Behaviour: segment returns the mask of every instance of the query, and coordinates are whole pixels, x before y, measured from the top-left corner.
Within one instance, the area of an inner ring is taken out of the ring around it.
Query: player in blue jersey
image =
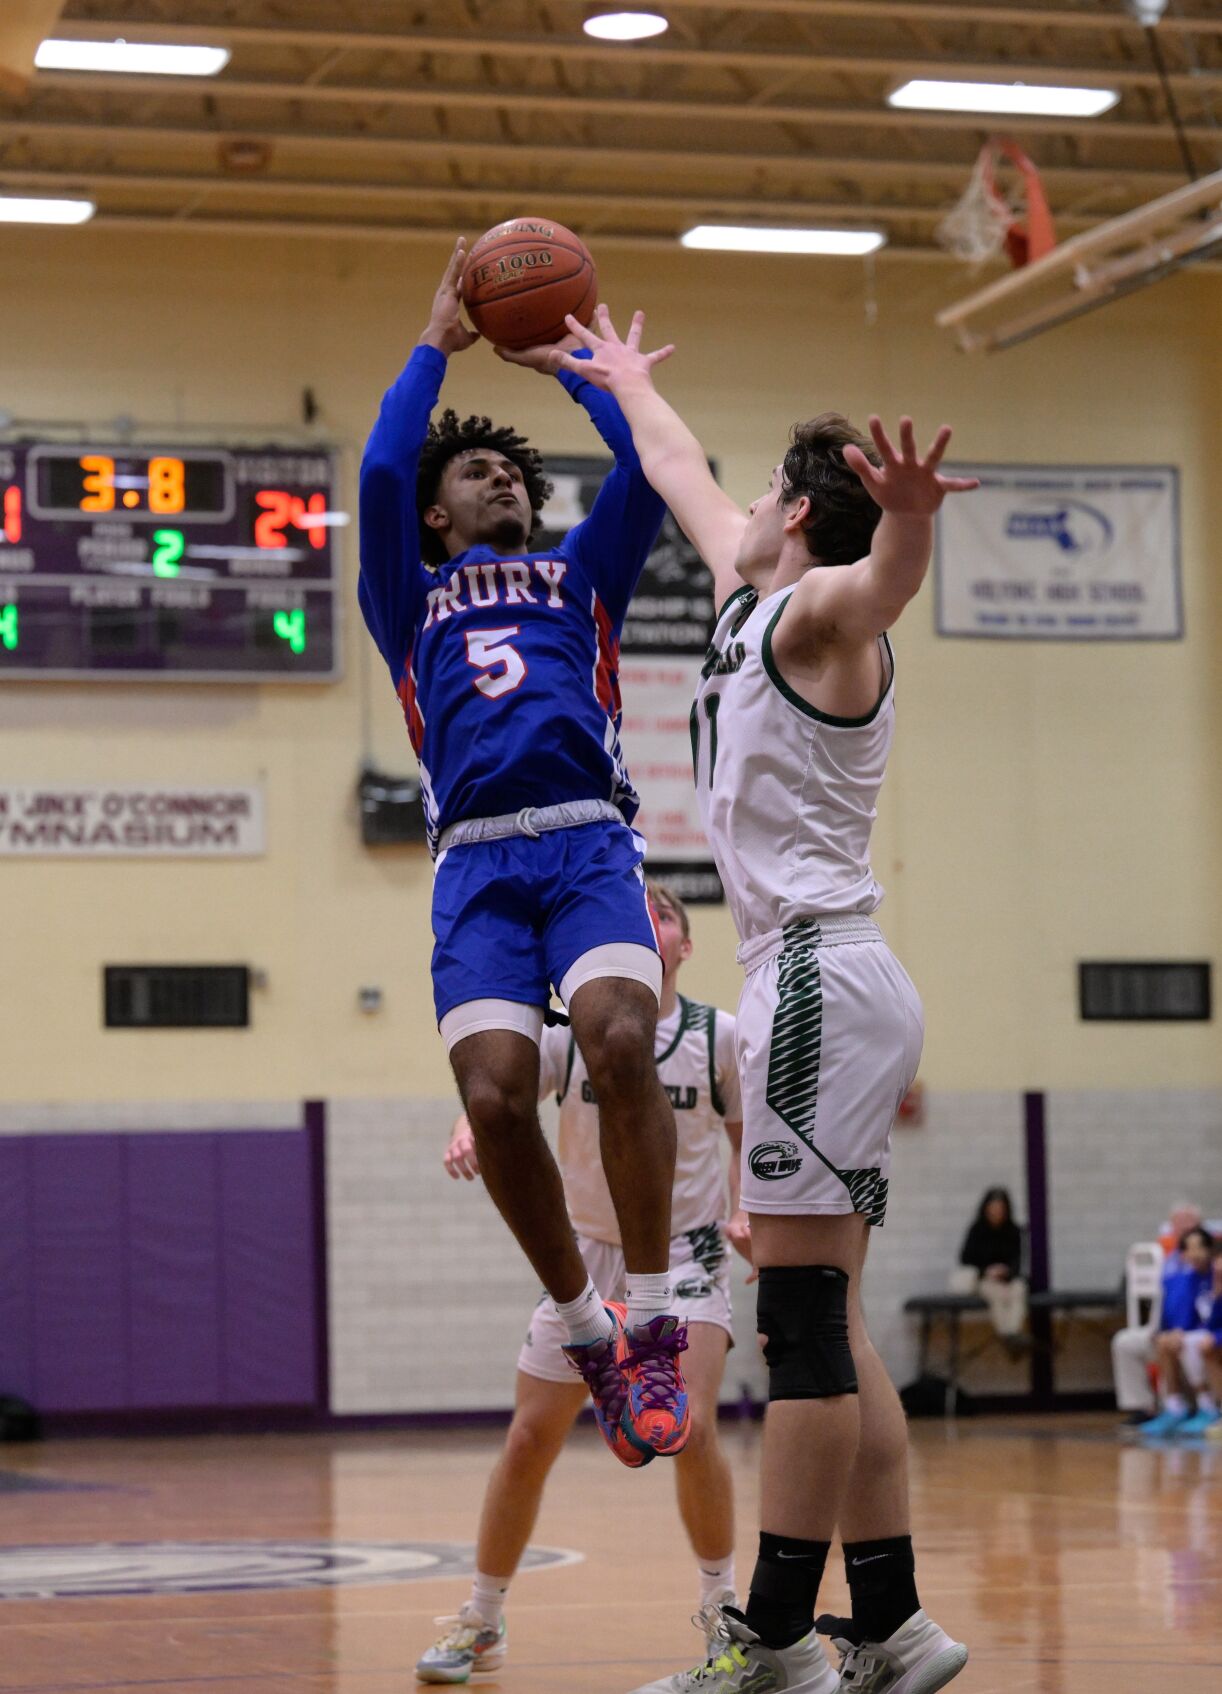
[[[686,1329],[670,1312],[669,1244],[676,1124],[652,1062],[662,967],[642,870],[644,842],[630,827],[638,805],[619,748],[618,644],[628,604],[661,523],[665,506],[646,481],[618,402],[572,372],[558,379],[589,416],[616,460],[587,516],[552,550],[531,551],[531,538],[549,491],[539,456],[513,430],[448,411],[429,424],[449,359],[479,339],[461,320],[459,290],[466,244],[458,242],[435,297],[430,320],[402,374],[386,394],[361,465],[360,606],[398,691],[417,756],[435,865],[433,978],[436,1011],[489,1190],[567,1326],[571,1358],[590,1388],[604,1438],[631,1467],[683,1448],[691,1425],[679,1362]],[[553,987],[566,1006],[600,1106],[601,1153],[622,1236],[628,1277],[625,1319],[603,1305],[580,1256],[567,1217],[561,1179],[538,1122],[539,1041]]]

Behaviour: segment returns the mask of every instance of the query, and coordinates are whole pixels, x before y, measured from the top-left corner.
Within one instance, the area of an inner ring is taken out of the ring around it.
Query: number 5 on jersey
[[[467,661],[472,667],[485,673],[475,679],[474,686],[489,699],[496,699],[516,689],[527,674],[527,666],[515,648],[508,644],[509,639],[518,635],[520,626],[466,632]],[[505,667],[497,674],[491,674],[499,665]]]

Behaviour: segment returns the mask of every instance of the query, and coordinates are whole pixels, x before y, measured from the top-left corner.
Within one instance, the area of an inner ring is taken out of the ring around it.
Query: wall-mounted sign
[[[1177,639],[1183,635],[1180,571],[1178,471],[1170,467],[955,465],[955,473],[980,477],[980,490],[947,500],[938,517],[935,552],[936,624],[940,635],[1022,639],[1100,640]]]
[[[179,787],[123,785],[0,784],[0,856],[103,856],[184,857],[255,856],[265,852],[264,797],[261,786],[223,787]]]

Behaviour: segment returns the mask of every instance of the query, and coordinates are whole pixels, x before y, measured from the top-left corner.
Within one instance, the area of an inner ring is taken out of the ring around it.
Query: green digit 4
[[[298,608],[290,610],[278,611],[273,616],[273,626],[275,634],[287,643],[294,654],[301,654],[306,648],[306,615],[304,609]]]

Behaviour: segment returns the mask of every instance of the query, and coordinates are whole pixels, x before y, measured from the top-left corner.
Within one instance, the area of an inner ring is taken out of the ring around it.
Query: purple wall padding
[[[311,1405],[316,1389],[313,1210],[307,1136],[249,1132],[221,1137],[222,1272],[225,1304],[224,1347],[225,1401],[232,1405]]]
[[[217,1405],[223,1403],[218,1156],[219,1135],[174,1133],[127,1136],[127,1244],[130,1273],[131,1349],[130,1404],[147,1408]]]
[[[34,1299],[34,1398],[41,1408],[69,1411],[117,1409],[128,1405],[128,1338],[124,1216],[125,1138],[111,1135],[56,1135],[35,1137],[32,1142],[31,1265]]]
[[[321,1407],[318,1358],[321,1242],[315,1184],[318,1136],[304,1130],[0,1136],[0,1393],[19,1393],[47,1413],[270,1406]]]
[[[0,1137],[0,1393],[30,1397],[34,1379],[32,1283],[28,1258],[28,1222],[30,1202],[30,1145],[27,1139]]]

